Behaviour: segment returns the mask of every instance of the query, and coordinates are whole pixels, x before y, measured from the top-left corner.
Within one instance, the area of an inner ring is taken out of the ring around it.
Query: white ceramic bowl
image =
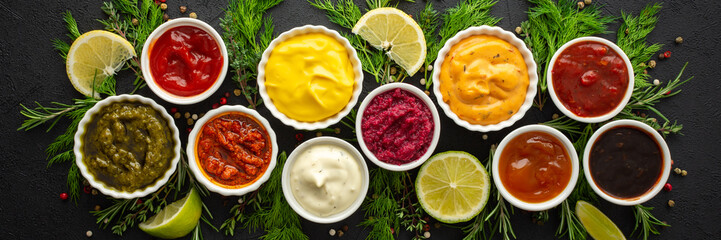
[[[617,120],[608,123],[596,130],[587,143],[583,155],[583,164],[584,174],[588,183],[597,194],[606,200],[617,205],[630,206],[644,203],[657,195],[666,183],[670,174],[671,168],[671,158],[669,149],[666,142],[658,132],[647,124],[633,120]],[[663,159],[663,167],[661,170],[661,176],[654,186],[648,191],[640,196],[626,199],[618,198],[611,196],[599,188],[591,175],[589,163],[591,150],[597,139],[605,132],[610,129],[624,126],[633,127],[642,131],[652,136],[652,137],[660,147]]]
[[[390,83],[379,87],[370,92],[365,98],[361,104],[358,110],[355,123],[356,135],[358,142],[363,152],[373,163],[382,168],[393,171],[405,171],[413,169],[423,164],[433,153],[439,141],[441,128],[439,114],[432,101],[423,91],[412,85],[404,83]],[[398,88],[405,90],[413,94],[421,100],[429,109],[432,115],[434,126],[433,136],[430,144],[426,152],[418,159],[412,162],[400,165],[389,164],[378,159],[367,147],[363,137],[362,126],[362,121],[365,110],[373,99],[380,94]]]
[[[212,95],[222,84],[225,78],[227,72],[229,61],[227,50],[224,41],[215,29],[206,23],[200,20],[191,18],[176,18],[162,24],[153,31],[148,37],[143,47],[141,57],[141,68],[143,76],[148,87],[159,97],[164,100],[174,104],[187,105],[196,103],[206,99]],[[152,44],[166,32],[171,29],[180,26],[192,26],[203,30],[212,36],[218,45],[224,61],[223,65],[217,79],[210,88],[200,94],[192,96],[179,96],[166,91],[157,84],[150,70],[150,59],[149,52]]]
[[[277,142],[276,135],[267,120],[256,111],[239,105],[232,106],[230,105],[225,105],[208,112],[201,118],[196,121],[195,126],[189,135],[186,150],[190,170],[194,175],[196,180],[205,186],[209,190],[225,196],[239,196],[257,190],[262,184],[268,180],[276,165],[279,148]],[[259,125],[264,127],[268,135],[271,146],[271,153],[270,162],[265,172],[249,185],[239,188],[226,188],[220,185],[214,183],[206,176],[204,172],[198,164],[197,153],[196,148],[200,133],[205,124],[218,116],[225,115],[231,113],[239,113],[255,119]]]
[[[351,111],[357,102],[362,89],[363,73],[360,61],[355,50],[346,38],[342,37],[339,33],[322,26],[305,25],[301,27],[296,27],[281,34],[270,43],[268,47],[264,52],[258,66],[258,77],[257,77],[259,92],[264,104],[270,111],[272,115],[278,119],[284,124],[299,130],[314,130],[324,128],[337,123]],[[354,80],[355,84],[351,99],[345,107],[340,112],[335,115],[320,121],[310,122],[299,121],[291,118],[282,113],[278,110],[269,96],[265,84],[265,67],[272,52],[275,47],[282,42],[293,37],[309,33],[322,33],[332,37],[345,46],[348,53],[350,62],[353,66],[353,71],[355,76]]]
[[[514,206],[529,211],[541,211],[553,208],[565,200],[572,192],[576,184],[579,173],[579,163],[578,156],[573,145],[568,138],[559,131],[551,127],[543,125],[528,125],[519,128],[513,131],[506,136],[498,146],[497,150],[493,157],[492,170],[493,181],[496,187],[503,197]],[[541,132],[549,134],[559,140],[563,145],[570,158],[572,168],[570,179],[563,191],[553,198],[544,202],[536,203],[531,203],[523,201],[513,196],[505,187],[501,181],[499,174],[499,169],[500,159],[504,149],[511,140],[522,134],[529,132]]]
[[[588,123],[596,123],[605,121],[617,115],[625,106],[628,102],[633,92],[634,86],[634,74],[631,62],[625,53],[615,43],[599,37],[579,37],[568,42],[558,49],[553,56],[546,71],[548,91],[555,106],[565,115],[577,121]],[[594,117],[584,117],[576,115],[566,108],[560,100],[557,95],[554,88],[552,72],[556,61],[560,54],[569,47],[577,43],[585,41],[596,42],[609,46],[614,51],[619,54],[625,63],[628,71],[628,76],[629,82],[624,97],[617,107],[605,114]]]
[[[313,222],[323,224],[335,223],[344,220],[355,212],[361,205],[366,196],[369,186],[369,172],[365,161],[359,151],[346,141],[333,137],[317,137],[301,143],[289,156],[283,167],[281,182],[284,196],[291,208],[302,217]],[[290,183],[290,175],[291,169],[299,155],[307,149],[316,145],[326,145],[326,144],[338,146],[346,150],[351,153],[359,165],[361,172],[362,179],[361,186],[357,199],[346,209],[336,214],[325,217],[321,217],[311,213],[302,207],[293,194]]]
[[[81,173],[93,188],[97,189],[104,194],[116,198],[129,199],[147,196],[147,195],[156,191],[167,182],[176,169],[180,159],[180,145],[179,132],[174,123],[174,119],[168,114],[164,108],[151,99],[136,95],[121,95],[108,97],[97,103],[89,110],[86,113],[79,123],[74,139],[75,144],[73,149],[75,157],[75,161]],[[175,143],[172,151],[174,156],[170,161],[169,166],[165,173],[153,184],[145,188],[136,190],[132,192],[121,191],[105,184],[90,173],[88,168],[83,161],[84,156],[82,149],[87,126],[101,109],[115,102],[138,102],[150,106],[158,112],[167,121],[169,130],[172,135],[172,139]]]
[[[512,125],[523,117],[528,109],[532,106],[537,90],[538,75],[537,74],[537,66],[534,60],[533,55],[522,40],[518,39],[514,34],[499,27],[484,26],[472,27],[459,32],[445,43],[443,48],[439,52],[433,67],[434,70],[432,75],[433,83],[433,91],[439,105],[446,115],[457,124],[469,130],[483,132],[496,131]],[[517,48],[522,55],[526,64],[529,78],[529,83],[524,102],[516,113],[515,113],[508,119],[495,124],[487,125],[473,124],[465,120],[459,118],[458,115],[451,110],[449,105],[443,100],[443,96],[440,91],[440,71],[445,58],[453,46],[465,39],[476,35],[488,35],[497,37],[509,43]]]

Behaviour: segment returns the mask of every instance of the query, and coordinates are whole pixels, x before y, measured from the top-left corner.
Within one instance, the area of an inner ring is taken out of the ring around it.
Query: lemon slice
[[[150,235],[158,238],[169,239],[179,238],[184,236],[191,232],[195,227],[197,225],[202,212],[202,201],[197,191],[193,188],[187,196],[173,203],[168,205],[154,216],[139,224],[138,227],[142,230]]]
[[[618,240],[625,239],[625,237],[618,227],[604,214],[590,203],[583,201],[577,201],[575,209],[577,216],[590,236],[597,240],[614,239]]]
[[[416,191],[419,201],[428,214],[442,222],[453,223],[468,221],[481,212],[488,200],[490,192],[490,180],[487,171],[477,158],[467,152],[455,151],[449,151],[433,155],[420,169],[416,181]]]
[[[407,14],[395,8],[378,8],[368,12],[360,18],[351,31],[360,36],[376,48],[384,50],[390,57],[394,61],[405,70],[411,77],[423,66],[426,55],[426,44],[424,35],[419,25]]]
[[[120,36],[110,32],[101,30],[93,30],[82,35],[75,40],[68,51],[66,62],[66,69],[69,79],[76,90],[85,95],[100,98],[98,93],[93,94],[93,89],[101,84],[104,79],[108,76],[114,75],[123,65],[125,61],[135,56],[135,51],[133,46],[126,40]]]

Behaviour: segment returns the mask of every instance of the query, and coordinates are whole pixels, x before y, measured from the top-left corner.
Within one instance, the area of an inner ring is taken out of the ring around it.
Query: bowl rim
[[[260,95],[263,100],[263,103],[273,116],[284,124],[292,127],[298,130],[314,130],[324,128],[337,123],[347,115],[355,106],[361,93],[364,76],[361,63],[356,51],[346,38],[342,37],[338,32],[320,25],[306,25],[291,29],[281,34],[270,42],[269,46],[265,50],[257,67],[258,71],[257,82]],[[322,33],[332,37],[342,44],[346,49],[348,53],[350,62],[353,66],[354,80],[355,84],[350,101],[346,105],[341,111],[330,117],[319,121],[311,122],[305,122],[296,120],[289,117],[282,113],[277,109],[268,95],[265,83],[265,67],[274,48],[279,44],[293,37],[310,33]]]
[[[295,212],[302,217],[312,222],[323,224],[327,224],[339,222],[347,218],[355,212],[362,204],[366,196],[369,186],[370,179],[368,167],[363,157],[359,151],[349,143],[339,138],[323,136],[310,139],[304,142],[294,149],[288,157],[283,167],[281,178],[281,184],[284,196],[286,201]],[[345,149],[355,156],[355,160],[359,163],[363,177],[360,190],[357,199],[346,209],[334,215],[323,217],[317,216],[309,212],[302,207],[295,198],[290,187],[290,170],[299,155],[306,149],[317,144],[331,144]]]
[[[129,199],[143,197],[158,190],[161,186],[165,185],[176,170],[180,160],[181,155],[180,148],[181,143],[178,130],[173,119],[164,108],[151,99],[139,95],[135,95],[121,94],[123,95],[111,96],[106,98],[96,103],[93,107],[88,110],[78,124],[78,128],[74,136],[74,145],[73,150],[75,157],[75,162],[83,177],[85,177],[93,188],[97,189],[102,193],[111,197],[121,199]],[[143,189],[139,189],[132,192],[121,191],[109,186],[95,178],[83,161],[84,154],[81,149],[83,144],[83,138],[86,133],[86,127],[99,110],[115,102],[138,102],[150,106],[158,112],[166,121],[172,136],[172,140],[175,141],[173,148],[174,157],[170,161],[168,170],[153,184],[148,186]]]
[[[608,120],[620,113],[629,101],[635,85],[635,77],[632,64],[628,57],[623,50],[614,43],[603,38],[592,36],[586,36],[573,39],[563,45],[555,52],[548,65],[546,73],[547,79],[548,92],[555,106],[565,115],[577,121],[588,123],[596,123]],[[601,43],[608,46],[613,50],[620,55],[626,65],[629,79],[626,91],[623,100],[613,110],[605,114],[593,117],[585,117],[579,116],[573,113],[565,107],[558,97],[554,87],[552,72],[556,61],[563,51],[574,44],[585,41]]]
[[[525,43],[514,34],[499,27],[484,25],[467,28],[459,32],[453,37],[447,40],[443,47],[438,53],[437,58],[434,63],[432,76],[433,84],[433,92],[439,105],[445,114],[458,125],[472,131],[484,132],[497,131],[512,125],[523,117],[533,104],[533,100],[537,92],[538,77],[537,70],[537,66],[532,53],[526,46]],[[498,37],[516,47],[522,55],[527,68],[529,79],[529,84],[527,88],[525,100],[517,112],[513,114],[510,118],[495,124],[486,125],[474,124],[459,118],[457,114],[451,110],[449,105],[443,101],[443,96],[440,91],[440,70],[446,56],[452,47],[461,41],[469,37],[477,35],[486,35]]]
[[[206,99],[218,90],[224,81],[226,76],[229,63],[229,59],[226,46],[220,34],[211,26],[204,21],[187,17],[183,17],[167,21],[156,28],[148,37],[143,47],[140,60],[141,62],[141,70],[146,83],[153,93],[162,99],[173,104],[186,105],[197,103]],[[220,49],[222,57],[224,62],[217,79],[208,89],[198,95],[190,96],[180,96],[170,93],[159,86],[155,81],[150,69],[150,65],[149,52],[152,45],[166,32],[171,29],[180,26],[192,26],[203,30],[213,37]]]
[[[648,125],[642,122],[634,120],[623,119],[613,121],[606,124],[596,130],[587,143],[583,153],[583,164],[584,174],[587,181],[596,194],[600,196],[604,199],[612,203],[623,206],[629,206],[641,204],[655,197],[661,190],[667,181],[671,170],[671,161],[670,150],[666,142],[660,134],[654,129]],[[661,171],[661,175],[656,183],[645,193],[636,197],[627,199],[617,198],[610,195],[599,188],[596,184],[590,172],[590,152],[597,139],[604,133],[611,129],[624,126],[636,128],[652,136],[661,149],[663,160],[663,167]]]
[[[210,191],[218,193],[224,196],[240,196],[256,190],[269,179],[277,163],[277,158],[279,150],[276,135],[269,122],[256,111],[240,105],[225,105],[209,111],[201,118],[196,121],[194,126],[188,137],[188,143],[186,147],[189,168],[197,180]],[[241,188],[226,188],[214,183],[208,179],[198,165],[197,160],[196,146],[199,133],[207,122],[216,117],[228,113],[241,113],[253,118],[264,127],[270,139],[272,150],[269,164],[264,173],[260,176],[251,184]]]
[[[514,206],[527,211],[541,211],[550,209],[557,206],[569,196],[575,187],[579,176],[580,164],[577,153],[570,140],[561,132],[554,128],[545,125],[537,124],[522,126],[508,134],[500,143],[493,157],[492,168],[492,175],[494,184],[503,197]],[[500,179],[499,172],[500,159],[504,149],[511,140],[522,134],[528,132],[541,132],[549,134],[559,140],[563,145],[570,158],[571,166],[571,175],[568,183],[565,187],[563,191],[554,197],[546,201],[537,203],[531,203],[520,200],[511,194],[505,187]]]
[[[440,138],[441,125],[438,111],[429,96],[418,88],[410,84],[404,83],[389,83],[376,88],[367,95],[362,102],[357,112],[355,124],[356,136],[358,143],[362,151],[368,159],[379,167],[392,171],[407,171],[415,168],[421,165],[431,157],[436,148]],[[383,93],[393,90],[398,88],[410,92],[421,100],[430,110],[434,123],[434,129],[431,142],[426,152],[421,157],[414,161],[400,165],[389,164],[378,159],[367,147],[363,138],[362,123],[363,115],[366,108],[375,97]]]

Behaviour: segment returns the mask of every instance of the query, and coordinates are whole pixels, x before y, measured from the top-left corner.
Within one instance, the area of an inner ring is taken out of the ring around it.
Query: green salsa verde
[[[167,121],[160,113],[150,106],[135,102],[115,102],[103,108],[91,117],[92,121],[86,126],[87,131],[83,138],[82,150],[84,154],[83,161],[92,175],[107,185],[118,190],[131,192],[151,185],[161,178],[170,167],[171,160],[175,157],[173,150],[175,143]]]

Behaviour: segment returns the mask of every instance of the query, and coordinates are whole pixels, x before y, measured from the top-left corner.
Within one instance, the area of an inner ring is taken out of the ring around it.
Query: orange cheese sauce
[[[525,99],[529,81],[528,71],[523,56],[515,46],[497,37],[486,35],[475,35],[467,38],[454,45],[445,58],[440,70],[440,91],[444,100],[458,117],[473,124],[489,125],[498,123],[508,119],[519,110]]]
[[[528,132],[515,137],[504,147],[499,160],[499,176],[503,185],[510,194],[522,201],[532,203],[538,203],[547,201],[559,195],[569,183],[572,173],[572,161],[562,142],[550,134],[542,132]]]

